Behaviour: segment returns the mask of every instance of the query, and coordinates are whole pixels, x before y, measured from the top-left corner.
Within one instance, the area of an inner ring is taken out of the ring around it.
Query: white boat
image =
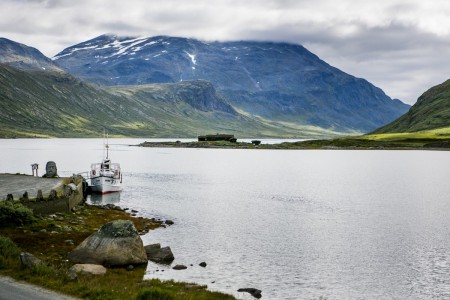
[[[91,191],[97,193],[105,194],[109,193],[118,192],[122,190],[122,176],[121,171],[120,164],[116,163],[112,163],[109,157],[108,153],[109,146],[107,141],[105,146],[106,150],[106,158],[103,159],[101,163],[95,163],[91,164],[90,179]]]

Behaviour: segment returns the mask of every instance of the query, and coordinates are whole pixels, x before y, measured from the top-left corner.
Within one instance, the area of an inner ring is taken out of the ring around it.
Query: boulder
[[[174,256],[169,246],[161,248],[160,244],[152,244],[144,247],[147,255],[147,258],[155,262],[162,263],[170,263],[174,260]]]
[[[30,253],[26,252],[22,252],[19,256],[20,258],[21,266],[27,268],[31,268],[36,266],[43,263],[42,262],[42,261]]]
[[[183,265],[176,265],[171,269],[178,270],[182,270],[187,269],[187,266]]]
[[[206,262],[202,262],[198,265],[204,268],[207,266]]]
[[[238,289],[238,292],[246,292],[250,294],[254,297],[258,299],[262,297],[261,292],[262,294],[262,291],[255,288],[242,288]]]
[[[139,264],[143,264],[148,261],[146,253],[141,239],[133,223],[127,220],[117,220],[103,225],[98,231],[87,238],[71,252],[69,253],[68,258],[72,263],[95,264],[113,266],[125,266]]]
[[[78,274],[85,275],[102,275],[106,274],[107,269],[101,265],[91,264],[76,264],[70,268],[68,272],[69,278],[73,279],[77,278]]]

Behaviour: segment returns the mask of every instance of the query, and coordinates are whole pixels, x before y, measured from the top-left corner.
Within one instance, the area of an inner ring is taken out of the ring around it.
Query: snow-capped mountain
[[[353,77],[329,65],[300,45],[282,43],[242,41],[238,42],[204,42],[193,39],[162,36],[152,37],[120,37],[113,35],[104,35],[68,48],[56,55],[53,60],[72,74],[105,85],[137,85],[149,83],[170,83],[198,79],[208,80],[235,107],[247,113],[275,121],[280,121],[303,125],[313,125],[340,131],[356,131],[363,132],[375,129],[397,118],[408,110],[409,106],[397,100],[392,100],[381,90],[363,79]]]

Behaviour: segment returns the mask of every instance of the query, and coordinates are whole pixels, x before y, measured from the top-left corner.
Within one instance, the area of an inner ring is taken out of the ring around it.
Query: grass
[[[122,268],[109,268],[105,276],[79,276],[76,280],[71,280],[68,275],[68,271],[72,264],[67,261],[67,254],[86,238],[104,224],[113,220],[123,219],[133,221],[138,231],[151,230],[161,226],[161,222],[151,219],[133,217],[122,211],[102,209],[94,206],[82,206],[74,213],[57,214],[51,217],[39,218],[31,224],[20,226],[0,226],[0,274],[35,284],[40,286],[84,299],[201,299],[235,299],[231,296],[220,293],[207,291],[205,286],[192,289],[192,284],[156,280],[143,280],[147,266],[137,266],[132,272]],[[30,269],[21,269],[18,254],[23,251],[31,253],[44,262],[44,264]]]
[[[332,139],[322,140],[313,140],[275,144],[263,144],[256,146],[249,143],[245,143],[241,142],[233,143],[225,141],[203,142],[188,142],[184,143],[176,142],[146,142],[140,145],[144,147],[166,147],[189,148],[202,148],[257,149],[290,149],[294,150],[299,149],[406,149],[450,149],[450,127],[409,133],[396,133],[374,134],[355,136],[350,136]]]

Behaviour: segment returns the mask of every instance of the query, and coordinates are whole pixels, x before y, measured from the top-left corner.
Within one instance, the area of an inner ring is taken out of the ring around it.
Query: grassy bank
[[[357,136],[351,136],[339,138],[323,140],[313,140],[294,142],[288,142],[276,144],[267,144],[253,145],[252,143],[238,142],[234,143],[226,141],[216,141],[186,142],[146,142],[138,145],[144,147],[162,147],[185,148],[210,148],[233,149],[328,149],[342,149],[344,150],[359,149],[363,150],[368,149],[377,149],[381,150],[386,149],[413,150],[428,150],[433,149],[446,150],[450,149],[450,128],[442,128],[433,130],[409,133],[372,134]]]
[[[228,295],[207,291],[205,286],[168,281],[152,280],[143,280],[147,266],[136,267],[132,272],[122,268],[110,268],[104,276],[79,276],[76,280],[71,280],[68,275],[69,268],[73,265],[67,261],[67,254],[86,238],[104,224],[111,221],[120,219],[132,221],[139,232],[145,232],[161,226],[161,222],[151,219],[133,217],[121,210],[107,209],[91,206],[82,206],[76,212],[68,214],[58,214],[42,218],[37,218],[25,225],[15,226],[2,224],[0,228],[0,275],[8,276],[80,298],[87,299],[235,299]],[[45,262],[43,265],[29,269],[21,268],[18,254],[23,251],[29,252]]]

